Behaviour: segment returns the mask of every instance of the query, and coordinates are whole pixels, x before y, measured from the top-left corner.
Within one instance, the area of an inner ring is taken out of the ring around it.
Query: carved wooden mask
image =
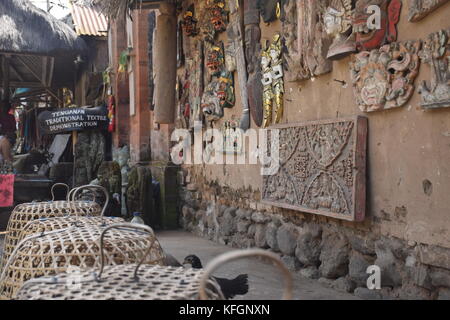
[[[368,112],[383,110],[402,106],[407,102],[414,92],[414,81],[418,73],[420,63],[418,53],[421,45],[421,41],[411,41],[405,42],[393,43],[371,51],[365,51],[355,55],[351,64],[351,73],[356,99],[361,111]]]
[[[379,47],[384,44],[396,41],[397,37],[397,33],[396,26],[399,20],[402,3],[400,0],[357,0],[355,8],[353,26],[353,31],[356,35],[356,44],[358,50],[371,50]],[[368,22],[374,13],[368,7],[376,5],[380,10],[380,29],[369,29]]]
[[[186,11],[184,15],[182,23],[185,33],[189,36],[195,36],[199,33],[197,26],[197,20],[195,17],[195,7],[193,3]]]

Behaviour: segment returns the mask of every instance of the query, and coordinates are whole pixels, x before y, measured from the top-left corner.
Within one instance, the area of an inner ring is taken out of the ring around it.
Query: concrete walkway
[[[229,278],[233,278],[242,273],[247,273],[249,276],[249,293],[244,296],[239,296],[234,299],[251,300],[277,300],[282,296],[283,288],[283,279],[275,267],[255,259],[243,259],[227,264],[216,272],[215,275]],[[165,251],[173,255],[181,263],[186,255],[193,254],[197,255],[201,260],[204,267],[209,261],[218,255],[235,249],[215,243],[211,241],[198,237],[190,233],[182,231],[165,231],[157,233],[157,237]],[[353,295],[344,292],[340,292],[326,287],[317,281],[302,277],[298,274],[294,274],[294,299],[299,300],[360,300]]]
[[[216,272],[215,275],[229,278],[233,278],[242,273],[247,273],[249,276],[249,293],[244,296],[238,296],[234,300],[277,300],[282,296],[283,288],[283,279],[275,267],[255,259],[243,259],[227,264]],[[186,255],[195,254],[200,258],[204,266],[212,259],[218,255],[235,249],[215,243],[211,241],[198,237],[190,233],[182,231],[166,231],[157,233],[158,238],[165,251],[171,254],[182,263]],[[307,300],[338,300],[359,299],[353,295],[328,288],[324,286],[317,281],[302,277],[298,274],[294,274],[294,299]],[[0,236],[0,257],[3,244],[4,237]]]

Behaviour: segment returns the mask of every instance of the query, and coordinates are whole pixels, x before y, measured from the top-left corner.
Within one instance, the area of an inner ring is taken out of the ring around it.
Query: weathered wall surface
[[[302,122],[311,120],[330,119],[355,115],[363,115],[369,119],[368,160],[368,189],[367,220],[365,224],[367,229],[408,240],[450,247],[450,198],[447,193],[450,188],[450,122],[449,109],[423,111],[420,105],[420,95],[416,92],[406,106],[396,109],[367,114],[360,111],[356,105],[351,83],[349,67],[350,57],[333,62],[333,71],[314,80],[293,83],[285,82],[285,113],[282,122]],[[207,180],[238,190],[248,188],[259,191],[261,187],[261,179],[258,166],[224,166],[220,165],[198,168]],[[418,39],[425,39],[428,34],[449,26],[448,17],[450,5],[446,5],[416,24],[407,21],[407,6],[404,5],[398,29],[399,41]],[[277,21],[269,25],[261,23],[263,41],[271,39],[274,33],[281,30],[281,23]],[[239,88],[236,82],[236,91],[237,103],[233,109],[225,109],[225,120],[240,116],[241,110]],[[428,65],[422,64],[415,84],[431,79]],[[333,79],[344,80],[348,84],[345,88]],[[226,39],[226,34],[221,34],[220,40]],[[424,187],[429,181],[432,187]],[[330,223],[339,223],[331,218]]]
[[[429,65],[422,64],[415,82],[416,92],[404,107],[366,114],[358,109],[352,88],[348,58],[333,62],[333,72],[306,81],[291,83],[285,81],[285,110],[282,123],[290,123],[361,115],[368,118],[367,206],[365,222],[345,222],[330,218],[272,207],[260,203],[262,181],[258,165],[204,165],[184,166],[187,175],[186,186],[183,194],[186,204],[183,208],[183,225],[188,229],[212,239],[239,247],[258,246],[280,252],[293,269],[300,268],[309,276],[335,279],[333,286],[351,291],[357,286],[365,287],[365,267],[374,263],[384,267],[383,286],[398,288],[388,294],[400,297],[444,298],[449,296],[450,262],[450,198],[447,193],[450,188],[450,109],[424,111],[420,106],[420,96],[417,92],[418,85],[424,80],[430,81]],[[450,2],[417,23],[408,22],[408,2],[404,1],[398,27],[398,41],[424,39],[431,33],[449,27]],[[238,81],[235,73],[236,106],[225,110],[225,117],[216,124],[219,128],[224,120],[238,119],[242,111]],[[261,22],[262,41],[270,40],[275,32],[281,31],[281,23],[276,21],[268,25]],[[218,39],[225,41],[227,36],[223,32]],[[363,296],[366,292],[359,287],[358,293]],[[344,86],[335,80],[346,81]],[[256,128],[252,120],[252,128]]]

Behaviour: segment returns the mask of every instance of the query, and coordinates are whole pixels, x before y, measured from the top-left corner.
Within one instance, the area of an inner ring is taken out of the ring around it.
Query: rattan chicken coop
[[[54,201],[54,188],[57,186],[64,186],[69,188],[67,185],[59,183],[54,185],[51,190],[52,194],[52,201],[46,202],[37,202],[21,204],[15,207],[8,222],[4,244],[3,253],[0,266],[0,270],[2,270],[7,261],[21,237],[21,233],[28,222],[38,219],[55,217],[76,216],[100,216],[107,205],[107,201],[103,209],[94,201],[88,201],[82,200],[74,201],[75,194],[83,190],[97,188],[102,187],[89,185],[74,189],[68,192],[66,201]]]
[[[100,249],[99,240],[104,230],[110,228],[106,226],[89,224],[84,226],[73,226],[65,229],[52,231],[45,234],[34,234],[22,240],[17,246],[3,269],[0,279],[0,299],[9,299],[14,298],[17,291],[27,280],[39,277],[59,274],[73,268],[82,271],[96,267],[100,264]],[[148,251],[144,264],[162,264],[165,256],[161,247],[153,232],[131,229],[129,224],[120,224],[105,236],[101,260],[104,265],[117,265],[137,263]]]
[[[283,299],[292,299],[292,276],[290,272],[282,262],[275,254],[259,249],[250,249],[231,252],[220,256],[209,263],[205,269],[167,267],[156,265],[120,265],[104,267],[103,263],[98,270],[92,270],[80,273],[65,273],[52,277],[47,277],[31,280],[24,284],[17,295],[17,299],[24,300],[199,300],[223,300],[224,296],[218,283],[211,275],[216,269],[233,260],[254,256],[261,256],[271,261],[280,269],[285,281]],[[105,231],[114,227],[110,226]]]

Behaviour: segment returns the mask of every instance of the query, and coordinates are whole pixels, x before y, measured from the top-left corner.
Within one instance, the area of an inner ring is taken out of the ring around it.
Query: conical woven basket
[[[200,269],[167,267],[155,265],[122,265],[103,267],[96,271],[95,270],[79,273],[66,273],[56,276],[30,280],[20,289],[17,298],[21,300],[148,300],[223,300],[224,298],[219,285],[211,275],[216,269],[233,260],[254,256],[261,256],[272,261],[280,270],[285,280],[285,289],[283,299],[292,299],[292,276],[289,271],[275,254],[259,249],[250,249],[231,252],[220,256],[210,262],[204,270]]]
[[[39,277],[59,274],[75,267],[80,271],[90,269],[100,265],[100,247],[99,240],[104,230],[109,228],[99,225],[87,225],[83,227],[75,226],[65,229],[53,231],[43,235],[37,234],[25,238],[18,244],[3,270],[0,279],[0,299],[9,299],[14,298],[17,291],[27,280]],[[113,265],[131,264],[140,261],[147,251],[150,251],[145,260],[145,264],[162,264],[165,257],[163,250],[153,233],[138,231],[125,227],[118,227],[105,235],[104,254],[104,265]]]
[[[73,215],[76,216],[99,216],[103,209],[94,201],[70,201],[69,197],[75,194],[75,191],[88,188],[85,186],[79,188],[74,189],[68,193],[68,199],[65,201],[58,201],[40,202],[26,203],[16,206],[12,213],[8,222],[4,243],[3,254],[0,266],[0,270],[2,270],[18,242],[21,237],[21,233],[25,226],[31,221],[42,218],[61,217]],[[52,186],[52,197],[54,200],[54,195],[53,191],[56,186],[65,185],[68,189],[68,186],[64,184],[59,183]]]

